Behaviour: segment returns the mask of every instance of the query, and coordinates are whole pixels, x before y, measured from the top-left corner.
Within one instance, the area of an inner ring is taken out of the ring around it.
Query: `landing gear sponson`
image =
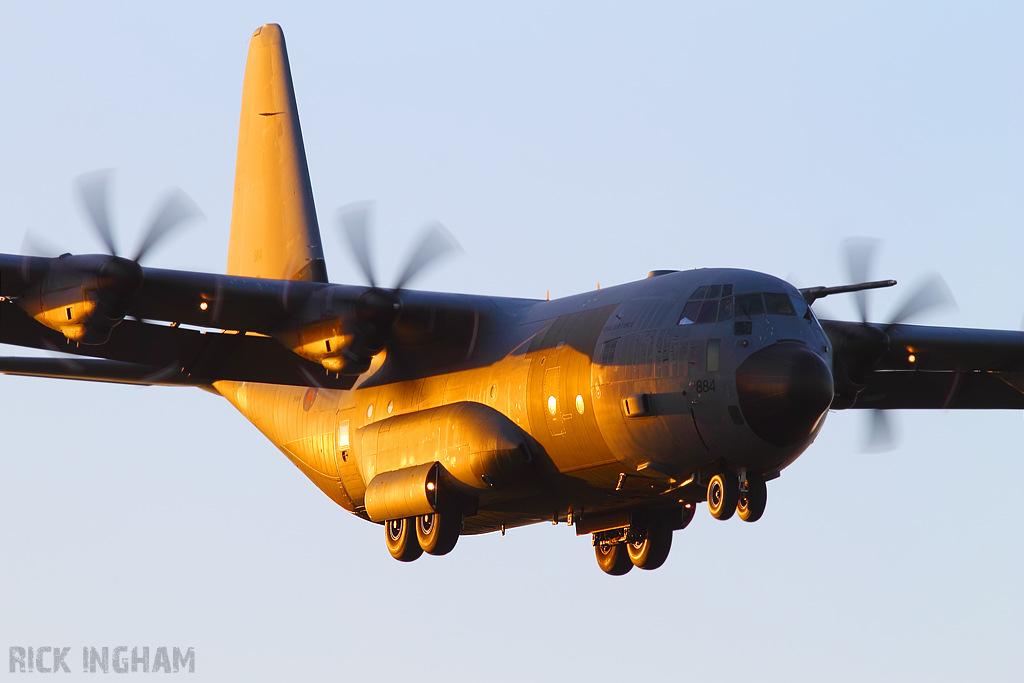
[[[669,555],[674,531],[685,529],[694,516],[695,506],[689,503],[680,507],[629,512],[629,525],[593,533],[593,544],[598,565],[605,573],[616,576],[623,575],[635,567],[650,571],[661,567]],[[394,559],[404,562],[416,561],[424,552],[434,555],[446,555],[456,546],[464,518],[459,512],[440,512],[384,522],[387,548]],[[767,489],[763,476],[746,471],[742,478],[732,471],[724,471],[709,478],[707,489],[708,510],[718,520],[730,519],[735,512],[743,521],[754,522],[762,517],[767,501]]]

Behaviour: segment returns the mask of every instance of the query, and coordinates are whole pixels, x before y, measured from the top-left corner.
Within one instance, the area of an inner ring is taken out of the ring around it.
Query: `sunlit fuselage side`
[[[484,531],[536,521],[559,519],[654,499],[694,475],[717,468],[750,469],[771,477],[791,462],[813,441],[828,403],[820,405],[824,387],[812,386],[806,432],[783,440],[763,433],[778,406],[772,403],[756,431],[743,413],[757,410],[749,400],[742,408],[736,370],[757,366],[740,377],[762,380],[767,368],[796,366],[796,385],[770,378],[760,384],[758,400],[800,384],[803,373],[831,365],[831,350],[825,335],[792,286],[766,274],[730,269],[703,269],[674,273],[552,301],[475,300],[484,319],[462,362],[409,377],[394,372],[401,359],[380,357],[354,390],[346,392],[221,382],[216,387],[335,501],[358,514],[362,509],[368,473],[360,465],[362,428],[371,423],[459,402],[481,403],[505,416],[533,439],[536,452],[531,480],[515,492],[480,489],[480,514],[466,518],[466,531]],[[783,313],[727,311],[739,294],[785,294],[793,310]],[[714,322],[679,321],[689,299],[706,286],[701,304],[707,313],[716,292]],[[757,353],[782,350],[781,360],[761,356],[744,366]],[[723,286],[731,285],[732,295],[722,296]],[[629,404],[645,408],[629,415]]]

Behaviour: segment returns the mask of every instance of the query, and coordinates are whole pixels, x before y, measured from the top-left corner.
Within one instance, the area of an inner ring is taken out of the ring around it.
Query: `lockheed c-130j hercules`
[[[1024,409],[1024,332],[912,326],[903,320],[942,300],[943,286],[933,281],[887,325],[867,322],[865,290],[894,285],[894,281],[866,282],[870,249],[858,244],[850,253],[852,285],[800,289],[772,275],[729,268],[653,272],[644,280],[550,301],[422,292],[406,288],[417,272],[451,248],[450,236],[439,226],[429,231],[393,288],[377,285],[367,247],[367,206],[343,209],[339,219],[369,286],[329,284],[281,28],[266,24],[253,34],[246,65],[226,275],[147,268],[139,264],[151,246],[192,214],[194,206],[179,194],[162,207],[134,258],[118,257],[107,215],[105,174],[84,175],[80,186],[86,209],[109,254],[54,257],[0,255],[0,343],[64,351],[80,358],[0,358],[0,371],[10,374],[136,384],[199,387],[223,396],[273,442],[315,485],[347,511],[383,526],[389,552],[402,562],[450,552],[460,537],[546,521],[570,523],[578,534],[592,534],[598,563],[609,575],[660,567],[668,556],[674,532],[686,527],[700,502],[718,519],[758,520],[766,509],[768,484],[812,444],[830,409],[873,409],[882,429],[884,409]],[[816,299],[855,292],[863,316],[853,323],[818,319],[810,306]]]

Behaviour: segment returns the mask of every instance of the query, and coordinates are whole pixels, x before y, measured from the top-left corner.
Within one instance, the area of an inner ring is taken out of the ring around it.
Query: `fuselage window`
[[[792,302],[788,294],[768,293],[764,293],[765,306],[767,314],[797,316]]]
[[[619,338],[615,338],[604,342],[602,353],[602,365],[612,365],[614,362],[617,344]]]

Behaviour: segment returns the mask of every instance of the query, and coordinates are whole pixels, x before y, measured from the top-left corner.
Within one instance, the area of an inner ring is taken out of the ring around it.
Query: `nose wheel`
[[[715,519],[724,520],[731,518],[736,509],[739,496],[739,489],[736,475],[726,472],[712,476],[708,483],[707,496],[708,510]]]
[[[745,522],[754,522],[760,519],[765,510],[767,499],[767,491],[766,484],[762,476],[755,474],[748,474],[745,484],[745,491],[741,491],[736,506],[737,515]]]

